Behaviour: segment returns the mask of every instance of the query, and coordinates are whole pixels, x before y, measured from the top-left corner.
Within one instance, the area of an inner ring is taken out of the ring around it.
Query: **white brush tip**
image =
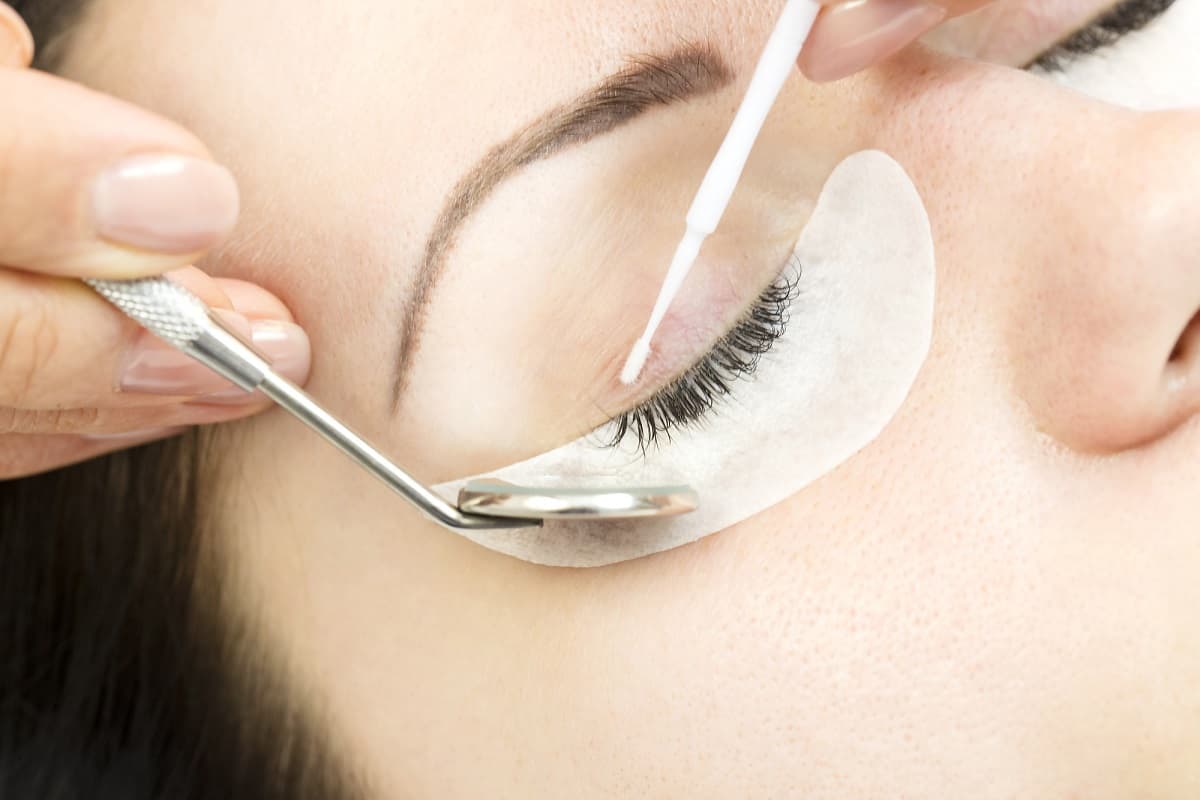
[[[650,344],[648,340],[639,338],[628,356],[620,375],[621,383],[628,386],[636,382],[650,354]]]

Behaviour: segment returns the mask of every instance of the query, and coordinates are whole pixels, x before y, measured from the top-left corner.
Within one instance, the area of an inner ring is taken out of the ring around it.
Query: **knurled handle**
[[[208,308],[202,301],[187,289],[165,278],[158,277],[121,281],[85,279],[87,284],[137,323],[174,346],[184,348],[196,342],[210,325]]]
[[[226,328],[221,321],[211,314],[206,304],[187,289],[164,278],[147,278],[127,281],[115,281],[86,279],[86,283],[121,311],[144,328],[247,391],[254,391],[270,372],[270,363],[238,334]]]

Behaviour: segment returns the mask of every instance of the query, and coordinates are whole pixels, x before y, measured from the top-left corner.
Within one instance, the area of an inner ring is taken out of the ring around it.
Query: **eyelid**
[[[664,437],[669,440],[674,431],[705,423],[735,392],[736,384],[742,380],[752,378],[760,360],[786,331],[792,305],[801,290],[802,265],[794,254],[769,286],[755,298],[733,325],[683,372],[636,406],[615,416],[601,429],[603,443],[610,448],[620,446],[627,438],[634,437],[636,448],[644,454]]]

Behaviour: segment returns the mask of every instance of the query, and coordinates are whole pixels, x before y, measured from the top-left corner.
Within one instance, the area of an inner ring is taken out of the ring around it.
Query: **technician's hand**
[[[845,77],[888,58],[946,20],[989,4],[992,0],[819,0],[825,6],[799,59],[800,68],[806,76],[815,81],[831,81]]]
[[[0,240],[0,479],[24,476],[173,434],[185,426],[231,420],[261,411],[268,401],[236,393],[221,395],[232,387],[132,324],[74,277],[132,278],[169,271],[214,307],[223,309],[292,380],[304,381],[309,367],[309,342],[281,302],[262,289],[243,282],[211,279],[189,265],[230,231],[238,214],[238,192],[231,174],[211,161],[201,143],[181,128],[127,104],[28,68],[34,46],[25,25],[0,1]]]

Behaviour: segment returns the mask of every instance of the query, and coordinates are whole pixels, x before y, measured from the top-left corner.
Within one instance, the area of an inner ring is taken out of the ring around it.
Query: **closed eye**
[[[754,302],[744,315],[714,346],[683,373],[637,406],[614,417],[603,430],[604,445],[616,448],[629,443],[643,453],[671,439],[673,432],[701,426],[719,412],[722,404],[729,401],[737,382],[752,379],[759,363],[786,331],[791,307],[799,292],[801,265],[793,259],[778,278]],[[1035,59],[1026,68],[1048,71],[1062,70],[1072,61],[1111,46],[1128,34],[1142,29],[1161,16],[1172,6],[1175,0],[1124,0]]]
[[[1077,31],[1032,61],[1026,68],[1047,71],[1061,71],[1074,60],[1112,46],[1128,34],[1142,29],[1161,16],[1172,6],[1175,0],[1124,0],[1084,28]]]
[[[682,374],[639,405],[613,418],[606,432],[606,446],[617,447],[630,440],[642,454],[665,439],[669,441],[674,431],[701,425],[719,410],[719,405],[728,399],[736,382],[752,378],[760,361],[786,331],[792,305],[799,293],[801,266],[794,256],[774,283],[761,293],[747,311],[717,343]]]

